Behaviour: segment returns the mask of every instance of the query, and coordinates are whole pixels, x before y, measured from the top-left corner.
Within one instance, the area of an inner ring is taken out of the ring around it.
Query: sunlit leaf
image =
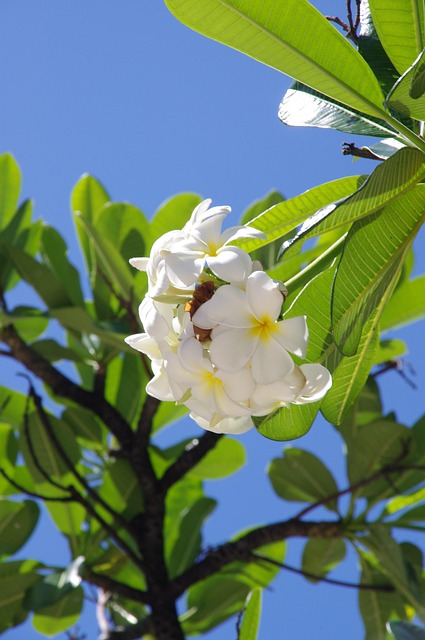
[[[14,553],[24,545],[35,529],[38,519],[40,510],[37,504],[31,500],[25,500],[22,502],[14,502],[2,500],[0,502],[0,555],[10,555]]]
[[[203,199],[198,195],[191,193],[181,193],[165,201],[158,209],[155,213],[150,224],[150,237],[149,242],[145,248],[147,256],[154,241],[159,237],[165,233],[172,230],[181,229],[189,219],[193,210]]]
[[[240,469],[245,464],[246,458],[245,449],[242,443],[238,440],[228,437],[219,440],[215,445],[213,449],[206,454],[199,463],[194,466],[190,471],[190,475],[196,477],[203,479],[216,479],[225,477],[234,473]]]
[[[13,216],[17,207],[20,189],[21,179],[21,175],[20,170],[13,156],[8,153],[0,155],[0,230],[5,228]]]
[[[386,307],[381,318],[381,330],[385,331],[403,326],[419,320],[425,317],[425,274],[412,280],[407,281],[399,288],[395,290]]]
[[[58,602],[54,604],[38,609],[33,616],[33,625],[36,630],[43,635],[52,636],[68,629],[77,621],[80,615],[84,597],[84,592],[81,587],[77,587]]]
[[[302,558],[302,571],[306,574],[306,578],[313,582],[317,582],[323,576],[324,576],[335,567],[342,562],[346,553],[346,548],[344,540],[337,538],[324,539],[316,538],[311,538],[305,545]],[[311,574],[319,577],[315,578],[307,574]]]
[[[200,33],[238,50],[344,103],[372,115],[379,113],[382,97],[381,89],[372,71],[359,54],[317,10],[305,0],[287,0],[283,6],[271,0],[262,1],[234,0],[210,0],[200,3],[196,0],[167,0],[166,4],[178,19]]]
[[[259,624],[260,624],[262,600],[262,593],[260,589],[255,589],[249,593],[247,598],[243,615],[239,630],[238,640],[257,640]]]

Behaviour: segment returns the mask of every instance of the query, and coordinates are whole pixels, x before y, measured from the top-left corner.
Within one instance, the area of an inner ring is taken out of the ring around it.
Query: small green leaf
[[[76,306],[84,306],[84,301],[78,272],[72,264],[70,263],[66,243],[60,234],[52,227],[44,225],[42,230],[41,245],[41,252],[44,264],[50,269],[65,288],[69,297]]]
[[[79,618],[83,604],[84,592],[81,587],[77,587],[56,603],[37,610],[33,617],[33,626],[39,633],[49,636],[53,636],[70,628]]]
[[[257,640],[261,615],[262,601],[262,591],[259,589],[255,589],[249,593],[247,598],[241,624],[239,629],[238,640]]]
[[[145,249],[147,256],[154,241],[161,236],[171,230],[181,229],[189,219],[194,209],[203,200],[199,195],[191,193],[181,193],[165,201],[158,209],[153,216],[150,226],[150,240]]]
[[[194,503],[188,506],[180,521],[179,534],[171,553],[168,565],[169,573],[171,579],[181,574],[193,564],[200,551],[202,539],[201,530],[203,524],[205,520],[211,513],[217,504],[216,501],[209,498],[201,498]]]
[[[22,547],[34,531],[38,521],[40,511],[37,503],[31,500],[25,500],[22,502],[13,502],[5,500],[0,500],[0,555],[12,555]]]
[[[127,203],[106,203],[95,216],[95,226],[99,233],[113,243],[120,253],[126,262],[131,258],[146,255],[146,251],[145,247],[150,244],[150,226],[143,213],[136,207]]]
[[[62,360],[77,361],[81,360],[80,356],[71,349],[62,346],[52,339],[45,339],[33,343],[31,347],[34,351],[50,362],[54,362]]]
[[[402,340],[395,339],[391,340],[381,340],[376,354],[374,364],[378,365],[394,361],[400,358],[408,353],[406,344]]]
[[[229,437],[219,439],[213,449],[206,454],[199,463],[190,470],[190,475],[201,479],[216,479],[228,476],[236,472],[245,464],[246,460],[245,448],[240,441]]]
[[[95,414],[92,412],[80,407],[70,407],[63,412],[61,418],[66,424],[70,426],[75,436],[85,442],[90,443],[90,447],[97,445],[103,449],[105,445],[102,424]]]
[[[386,307],[381,318],[381,330],[385,331],[403,326],[417,321],[425,317],[425,274],[408,281],[395,290]]]
[[[319,408],[319,403],[314,403],[310,404],[298,405],[292,404],[281,408],[263,417],[254,417],[253,420],[256,428],[261,435],[269,439],[277,441],[289,441],[297,439],[305,435],[310,429],[317,415]]]
[[[425,628],[416,625],[409,622],[397,620],[393,620],[388,623],[388,627],[392,634],[396,640],[425,640]]]
[[[10,563],[2,563],[4,571],[0,575],[0,634],[12,627],[17,626],[23,622],[27,617],[28,611],[24,606],[24,599],[28,589],[40,579],[39,575],[33,571],[24,571],[24,566],[20,572],[20,566],[25,562],[14,562]]]
[[[341,563],[345,556],[346,552],[345,541],[339,538],[329,539],[312,538],[308,540],[304,548],[302,559],[302,571],[306,573],[306,578],[313,582],[317,582],[337,565]],[[315,578],[308,575],[308,573],[319,577]]]
[[[54,273],[49,268],[42,264],[20,249],[10,246],[3,249],[23,279],[30,284],[49,308],[57,308],[74,304],[69,296],[67,288],[59,281]]]
[[[388,107],[408,116],[416,120],[425,120],[425,51],[422,52],[411,67],[399,78],[392,88],[388,95],[385,103]]]
[[[278,496],[286,500],[305,502],[316,502],[324,500],[338,491],[336,483],[329,469],[314,455],[304,450],[293,448],[286,448],[282,458],[274,458],[268,467],[268,474],[274,489]],[[336,498],[332,498],[323,504],[329,509],[337,510]]]
[[[38,309],[22,306],[24,307],[17,307],[8,313],[0,311],[0,325],[6,326],[12,324],[18,332],[21,338],[27,342],[31,342],[36,339],[39,335],[43,334],[48,325],[48,319],[44,313]]]
[[[0,155],[0,230],[4,229],[9,223],[15,213],[17,207],[20,189],[21,177],[20,170],[13,156],[8,153]]]

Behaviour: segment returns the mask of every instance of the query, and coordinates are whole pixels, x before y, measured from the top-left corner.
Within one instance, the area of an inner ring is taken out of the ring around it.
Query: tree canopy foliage
[[[295,78],[279,108],[279,117],[288,125],[325,127],[381,138],[375,146],[359,148],[347,144],[346,152],[379,162],[369,176],[339,178],[288,200],[276,192],[253,204],[241,218],[265,237],[241,237],[234,243],[260,261],[270,276],[287,284],[284,319],[306,315],[310,334],[306,363],[319,363],[331,371],[333,383],[323,400],[310,404],[290,404],[253,420],[259,437],[288,442],[306,435],[320,410],[345,442],[346,484],[339,486],[332,471],[316,456],[297,443],[270,461],[267,472],[272,492],[292,506],[292,517],[252,528],[210,549],[203,545],[203,525],[217,504],[204,493],[204,481],[236,473],[244,461],[243,441],[208,431],[164,449],[155,444],[155,434],[186,414],[185,405],[160,401],[144,391],[152,375],[148,358],[125,344],[124,337],[141,331],[137,309],[148,288],[146,274],[130,267],[129,258],[149,254],[155,241],[166,232],[184,227],[201,198],[188,192],[169,199],[149,221],[133,204],[112,201],[104,186],[91,175],[82,176],[71,194],[72,213],[87,271],[80,274],[68,259],[66,242],[55,228],[34,219],[32,201],[20,202],[20,170],[11,154],[0,156],[0,334],[2,367],[14,360],[28,378],[27,395],[10,386],[0,388],[0,633],[23,622],[31,612],[34,628],[46,636],[70,629],[79,618],[88,585],[96,588],[102,640],[149,638],[168,640],[200,635],[234,615],[239,615],[238,640],[256,640],[261,610],[261,594],[284,565],[289,538],[306,539],[300,570],[308,580],[337,582],[329,573],[344,560],[348,546],[356,551],[360,569],[351,582],[357,589],[367,640],[425,638],[413,616],[425,621],[423,552],[418,545],[398,542],[393,533],[399,529],[424,530],[425,416],[411,426],[383,413],[376,373],[393,365],[406,352],[404,343],[384,337],[389,330],[419,320],[425,315],[424,275],[412,278],[412,245],[425,217],[424,10],[421,1],[359,0],[346,21],[337,20],[347,37],[305,0],[165,0],[170,10],[185,24]],[[72,562],[60,567],[14,558],[36,528],[43,503],[61,534],[67,539]],[[184,595],[184,611],[176,606]]]

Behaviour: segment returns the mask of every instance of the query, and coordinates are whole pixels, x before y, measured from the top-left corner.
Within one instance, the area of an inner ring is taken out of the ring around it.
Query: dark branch
[[[116,580],[98,573],[90,569],[86,569],[84,576],[84,580],[106,591],[109,591],[122,597],[130,600],[144,604],[149,604],[150,600],[148,595],[145,591],[131,587]]]
[[[0,330],[0,339],[8,345],[14,358],[22,364],[50,387],[55,395],[69,399],[94,412],[103,420],[113,434],[125,449],[131,450],[133,438],[133,434],[129,425],[114,407],[93,392],[84,389],[72,381],[55,368],[45,359],[28,346],[20,337],[12,325]]]
[[[223,434],[218,434],[207,431],[202,437],[193,439],[186,447],[184,451],[174,464],[169,467],[164,474],[161,480],[161,486],[164,493],[174,484],[179,480],[199,462],[207,453],[213,449]]]
[[[0,474],[16,489],[21,493],[26,495],[43,501],[58,502],[70,502],[75,500],[72,496],[51,497],[43,495],[39,493],[34,492],[24,487],[17,482],[6,473],[4,469],[0,468]]]
[[[363,147],[359,148],[353,143],[343,143],[342,148],[342,154],[347,155],[369,159],[379,161],[386,159],[374,153],[369,149],[367,147]]]
[[[353,588],[361,590],[367,590],[387,592],[393,592],[396,590],[390,585],[377,585],[358,583],[354,583],[328,578],[325,576],[317,575],[307,571],[293,567],[285,563],[281,563],[271,558],[254,553],[251,556],[253,560],[258,560],[263,561],[288,571],[295,573],[304,577],[330,584],[349,588]]]
[[[261,546],[284,540],[291,537],[324,538],[332,538],[344,536],[344,525],[341,521],[327,522],[312,522],[296,521],[292,519],[290,520],[276,523],[257,528],[235,541],[226,543],[207,552],[203,558],[174,580],[172,584],[175,597],[179,597],[192,585],[216,573],[229,564],[235,561],[246,562],[250,560],[253,551]]]

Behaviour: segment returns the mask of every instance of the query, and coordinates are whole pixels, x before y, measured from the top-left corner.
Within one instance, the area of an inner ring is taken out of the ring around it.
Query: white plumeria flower
[[[198,280],[205,267],[209,268],[214,275],[227,282],[236,283],[243,282],[252,271],[252,261],[249,255],[238,247],[232,246],[232,242],[240,238],[265,238],[264,234],[260,231],[251,227],[239,226],[230,228],[222,233],[221,228],[224,217],[231,211],[230,207],[217,207],[207,209],[212,200],[206,200],[200,204],[183,230],[185,237],[180,239],[167,249],[163,249],[161,253],[165,260],[167,276],[172,284],[177,288],[192,287]]]
[[[293,371],[295,365],[288,351],[304,358],[307,346],[308,333],[305,315],[279,321],[283,299],[279,285],[264,272],[256,270],[246,280],[246,292],[232,285],[225,285],[219,288],[213,297],[199,308],[193,316],[194,325],[207,329],[212,329],[210,353],[213,364],[225,372],[236,372],[250,363],[254,380],[259,384],[268,384],[281,380]]]
[[[193,412],[192,411],[189,415],[199,426],[206,430],[222,434],[238,435],[242,434],[252,429],[254,425],[250,417],[245,417],[233,418],[224,416],[220,417],[218,421],[214,421],[211,417],[207,419]]]
[[[315,364],[304,364],[299,367],[301,370],[306,380],[305,385],[300,395],[295,402],[297,404],[303,404],[315,402],[323,398],[326,393],[332,386],[332,378],[330,373],[327,368],[320,364],[313,363]]]
[[[152,337],[158,339],[165,338],[169,332],[171,327],[174,315],[174,306],[168,304],[155,301],[147,295],[145,297],[139,306],[139,317],[146,332]]]
[[[187,385],[187,390],[190,390],[190,400],[194,400],[197,404],[197,413],[203,414],[199,407],[204,407],[208,415],[217,413],[223,416],[238,417],[249,415],[248,401],[255,388],[255,383],[249,368],[245,368],[236,374],[221,371],[213,367],[208,353],[203,347],[201,343],[194,338],[188,338],[181,343],[178,349],[179,370],[172,371],[181,386]],[[185,400],[190,409],[194,409],[190,402]]]

